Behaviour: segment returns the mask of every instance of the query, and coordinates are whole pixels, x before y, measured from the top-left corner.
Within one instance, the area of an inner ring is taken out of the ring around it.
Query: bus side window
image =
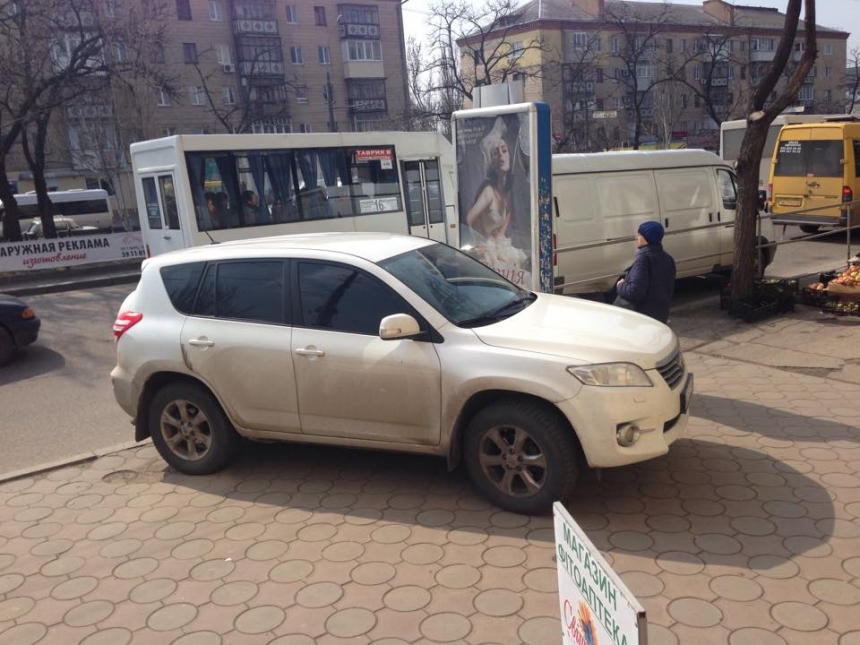
[[[860,140],[853,140],[853,147],[855,170],[855,176],[860,178]]]
[[[160,207],[156,188],[155,179],[151,177],[142,178],[142,183],[146,208],[147,218],[148,225],[150,229],[162,229],[162,220]]]

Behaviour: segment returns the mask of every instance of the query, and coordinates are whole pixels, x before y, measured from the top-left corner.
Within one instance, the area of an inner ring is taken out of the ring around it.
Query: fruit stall
[[[819,281],[809,285],[802,293],[802,301],[806,304],[821,307],[823,312],[839,315],[847,315],[860,316],[860,257],[855,257],[850,260],[846,269],[840,272],[832,272],[819,275]]]

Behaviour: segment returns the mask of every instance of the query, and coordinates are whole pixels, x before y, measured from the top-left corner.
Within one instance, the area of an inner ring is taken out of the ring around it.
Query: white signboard
[[[0,273],[54,268],[125,259],[145,258],[145,248],[141,232],[130,232],[90,235],[0,243]]]
[[[560,609],[564,645],[647,645],[647,636],[645,611],[563,506],[557,502],[553,505]]]

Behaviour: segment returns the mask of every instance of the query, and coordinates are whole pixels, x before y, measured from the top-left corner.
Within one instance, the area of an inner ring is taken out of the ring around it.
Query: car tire
[[[820,225],[810,224],[801,224],[799,227],[802,232],[809,234],[814,234],[818,232],[820,228]]]
[[[10,332],[9,332],[4,328],[0,327],[0,366],[4,366],[10,361],[16,350],[16,346],[13,338]]]
[[[191,475],[207,475],[223,469],[234,457],[239,441],[238,435],[215,398],[202,386],[186,382],[168,384],[153,397],[149,410],[149,428],[153,443],[161,456],[167,463],[180,472]]]
[[[464,460],[474,485],[497,506],[510,512],[526,514],[539,514],[549,511],[554,501],[566,499],[576,484],[580,467],[578,444],[570,428],[551,407],[524,400],[513,400],[494,403],[477,413],[468,425],[464,441]]]

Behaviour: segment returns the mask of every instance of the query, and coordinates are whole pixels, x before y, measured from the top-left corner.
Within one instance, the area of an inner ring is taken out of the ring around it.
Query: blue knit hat
[[[643,236],[649,244],[656,244],[661,243],[665,233],[664,228],[658,221],[646,221],[639,226],[638,233],[643,234]]]

